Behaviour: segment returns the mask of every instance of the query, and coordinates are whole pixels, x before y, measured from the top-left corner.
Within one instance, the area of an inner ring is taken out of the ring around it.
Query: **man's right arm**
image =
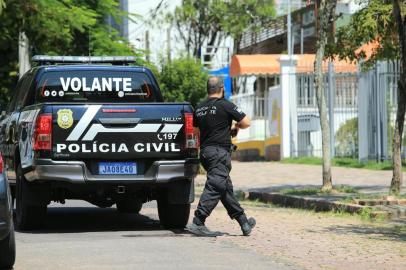
[[[241,129],[245,129],[249,127],[250,127],[250,120],[248,116],[237,106],[231,102],[226,102],[225,107],[227,111],[231,114],[233,118],[237,123],[235,126],[236,128]]]

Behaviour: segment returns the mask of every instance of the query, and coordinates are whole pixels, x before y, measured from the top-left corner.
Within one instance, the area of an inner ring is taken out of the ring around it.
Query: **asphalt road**
[[[220,241],[216,238],[195,237],[186,231],[173,231],[165,230],[160,227],[154,203],[145,204],[140,215],[120,214],[114,208],[100,209],[84,202],[76,201],[70,201],[65,205],[56,204],[49,207],[47,223],[43,230],[30,232],[16,232],[17,258],[15,269],[56,269],[60,270],[65,269],[268,269],[296,269],[251,250],[239,247],[229,242]]]

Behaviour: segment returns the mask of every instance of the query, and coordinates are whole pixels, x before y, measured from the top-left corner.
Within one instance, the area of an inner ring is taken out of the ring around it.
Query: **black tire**
[[[163,200],[158,200],[158,212],[161,225],[165,228],[170,229],[184,229],[187,224],[189,219],[190,211],[190,204],[171,204]]]
[[[142,203],[141,202],[127,201],[120,201],[116,203],[116,205],[117,211],[121,213],[126,213],[137,214],[141,211],[142,207]]]
[[[13,266],[15,262],[16,253],[15,242],[14,229],[12,224],[12,228],[8,236],[4,239],[0,241],[0,269],[11,269]]]
[[[12,205],[11,205],[13,209],[15,206],[16,187],[14,186],[10,186],[11,199]]]
[[[47,205],[34,201],[33,198],[35,198],[35,194],[32,194],[32,184],[27,181],[22,173],[21,165],[17,168],[16,199],[16,225],[17,229],[22,230],[27,230],[40,228],[43,224],[46,217]]]

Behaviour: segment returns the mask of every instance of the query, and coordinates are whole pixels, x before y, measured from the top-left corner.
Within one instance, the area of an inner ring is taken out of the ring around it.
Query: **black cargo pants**
[[[231,219],[234,219],[244,213],[244,211],[235,197],[233,191],[233,186],[229,174],[231,170],[231,153],[224,148],[216,146],[207,146],[200,151],[200,160],[204,168],[207,172],[207,180],[196,211],[195,212],[195,216],[203,222],[209,216],[220,200],[226,209]]]

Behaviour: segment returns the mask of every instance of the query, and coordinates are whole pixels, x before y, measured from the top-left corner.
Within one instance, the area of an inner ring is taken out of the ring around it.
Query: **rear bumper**
[[[111,182],[116,183],[168,183],[174,181],[185,179],[192,179],[196,177],[199,169],[199,159],[194,158],[183,160],[155,161],[148,171],[143,175],[128,176],[114,175],[115,176],[105,175],[93,175],[87,168],[84,162],[78,161],[55,161],[47,159],[37,159],[31,170],[25,173],[25,176],[28,181],[44,180],[45,181],[57,181],[73,183],[100,182],[107,183]]]

